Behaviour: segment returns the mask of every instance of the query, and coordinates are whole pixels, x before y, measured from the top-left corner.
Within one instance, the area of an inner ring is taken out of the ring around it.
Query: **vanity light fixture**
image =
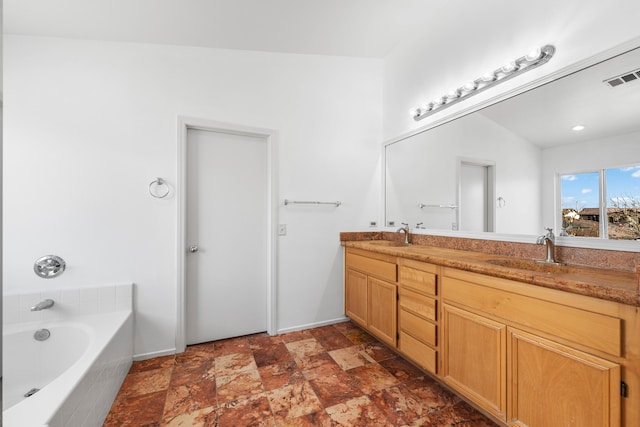
[[[493,71],[487,72],[477,79],[467,83],[459,88],[451,90],[447,94],[417,108],[411,111],[414,120],[418,121],[447,107],[452,105],[508,79],[525,72],[533,69],[549,61],[555,53],[555,47],[552,45],[546,45],[542,47],[533,49],[525,55],[513,61],[508,62],[501,67]]]

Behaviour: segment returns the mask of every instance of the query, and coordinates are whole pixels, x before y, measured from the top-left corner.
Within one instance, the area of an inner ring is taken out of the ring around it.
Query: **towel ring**
[[[156,198],[164,198],[169,194],[170,190],[170,188],[168,184],[162,178],[158,177],[156,180],[152,181],[149,185],[149,191],[152,196]],[[158,187],[165,186],[165,191],[159,194],[153,191],[153,187],[154,185]]]

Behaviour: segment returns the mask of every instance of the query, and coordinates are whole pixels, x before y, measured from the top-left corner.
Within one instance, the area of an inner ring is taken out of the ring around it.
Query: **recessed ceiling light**
[[[572,129],[574,131],[581,131],[585,129],[585,126],[581,125],[575,125],[577,126],[573,126]]]

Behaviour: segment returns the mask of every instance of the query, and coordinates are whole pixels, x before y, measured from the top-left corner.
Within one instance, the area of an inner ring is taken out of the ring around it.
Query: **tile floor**
[[[113,405],[104,425],[108,427],[213,426],[223,427],[268,426],[422,426],[491,427],[495,424],[353,324],[346,322],[272,337],[261,334],[189,346],[184,354],[156,358],[134,363]]]

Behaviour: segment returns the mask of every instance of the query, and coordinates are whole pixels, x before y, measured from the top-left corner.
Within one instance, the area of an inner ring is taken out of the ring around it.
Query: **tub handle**
[[[46,255],[36,260],[34,264],[34,271],[39,277],[46,278],[52,278],[57,276],[63,273],[66,267],[66,263],[61,257],[54,255]]]

